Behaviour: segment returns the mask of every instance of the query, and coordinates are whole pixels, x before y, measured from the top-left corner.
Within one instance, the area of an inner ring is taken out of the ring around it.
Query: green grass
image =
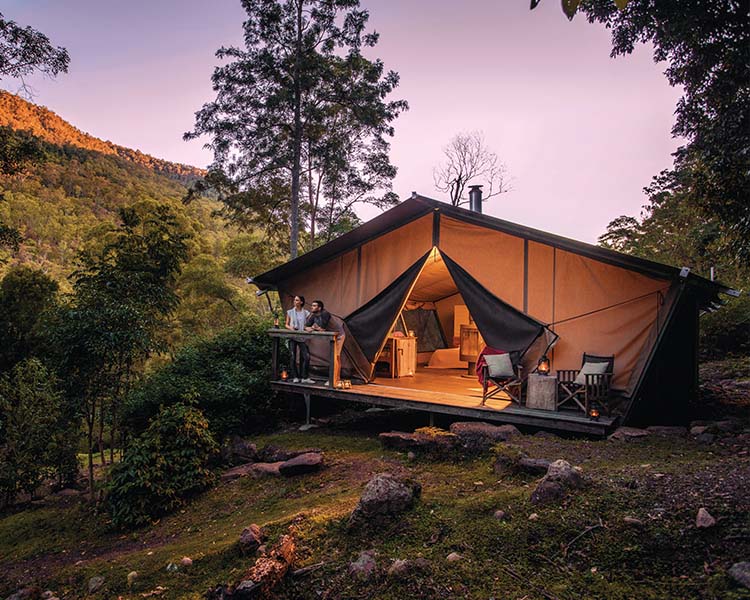
[[[186,508],[136,532],[113,531],[104,514],[97,514],[79,500],[29,510],[0,518],[0,576],[0,595],[16,590],[19,575],[67,598],[84,598],[89,577],[102,574],[107,581],[98,598],[137,598],[160,585],[168,589],[159,598],[200,598],[215,584],[235,581],[254,561],[240,554],[236,542],[243,527],[253,522],[266,527],[272,543],[293,523],[299,540],[298,566],[322,562],[326,565],[303,579],[285,581],[276,597],[289,599],[350,598],[528,598],[590,599],[745,598],[724,573],[729,565],[750,555],[750,542],[740,533],[750,531],[746,505],[713,493],[734,470],[750,468],[746,457],[738,465],[730,452],[702,446],[689,441],[657,438],[626,444],[601,441],[520,438],[517,445],[531,456],[566,459],[581,466],[591,482],[585,490],[556,505],[539,509],[528,502],[536,479],[522,474],[500,478],[492,472],[492,457],[450,461],[407,460],[403,454],[383,450],[374,437],[312,432],[262,436],[253,442],[291,448],[322,448],[329,466],[318,474],[288,479],[240,479],[220,486],[192,500]],[[423,483],[422,500],[412,512],[380,529],[349,531],[346,521],[368,479],[380,471],[402,472]],[[425,557],[431,566],[401,581],[382,574],[367,583],[350,578],[346,567],[362,550],[375,549],[384,571],[393,559]],[[692,525],[698,506],[707,505],[721,520],[712,530],[696,530]],[[170,574],[165,566],[189,555],[194,565]],[[634,516],[645,522],[642,528],[625,525],[623,516]],[[132,590],[127,590],[126,577],[134,569],[140,574]],[[491,517],[496,509],[505,510],[509,520],[500,522]],[[451,552],[459,552],[465,559],[453,564],[444,559]]]

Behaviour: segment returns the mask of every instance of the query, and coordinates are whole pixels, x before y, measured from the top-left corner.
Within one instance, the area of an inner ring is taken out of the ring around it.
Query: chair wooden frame
[[[607,372],[600,374],[585,374],[585,383],[581,384],[574,382],[581,370],[579,369],[557,370],[558,388],[558,396],[557,405],[558,409],[571,401],[588,416],[594,404],[608,412],[606,400],[609,396],[614,367],[614,355],[608,356],[598,356],[584,353],[582,358],[581,369],[585,363],[608,363]]]
[[[482,366],[483,394],[481,406],[485,405],[487,400],[501,393],[507,394],[513,402],[522,405],[522,390],[523,380],[520,374],[522,367],[520,363],[521,354],[518,350],[509,352],[514,372],[514,377],[492,377],[489,373],[489,367],[486,363]],[[496,386],[493,390],[489,390],[490,382]]]

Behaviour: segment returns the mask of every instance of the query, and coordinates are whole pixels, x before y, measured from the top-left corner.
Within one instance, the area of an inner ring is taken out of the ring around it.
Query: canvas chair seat
[[[557,370],[558,388],[558,394],[557,407],[575,406],[589,416],[592,407],[601,408],[607,410],[606,400],[609,396],[611,383],[614,373],[614,356],[600,356],[583,353],[581,369],[563,370]]]
[[[522,355],[520,351],[504,352],[489,348],[485,348],[478,358],[477,366],[479,378],[482,383],[483,391],[481,406],[484,406],[489,399],[504,393],[516,404],[522,405],[522,387],[523,381],[520,374],[522,369],[521,363]],[[488,364],[487,357],[500,357],[509,356],[510,369],[501,372],[493,371],[492,365]],[[494,389],[490,389],[490,385],[494,385]]]

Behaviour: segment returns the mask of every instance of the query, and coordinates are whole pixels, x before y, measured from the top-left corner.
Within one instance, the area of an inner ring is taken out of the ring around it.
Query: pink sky
[[[370,25],[382,35],[373,53],[402,76],[395,97],[407,99],[412,108],[397,120],[391,160],[400,169],[393,188],[404,200],[413,191],[445,201],[434,188],[432,173],[448,140],[459,131],[482,130],[488,144],[506,163],[514,190],[486,202],[484,212],[515,222],[594,243],[609,221],[621,214],[637,215],[645,199],[642,189],[659,170],[669,167],[678,142],[670,137],[673,114],[680,90],[669,87],[662,73],[664,65],[653,65],[650,48],[642,47],[632,56],[610,60],[610,33],[578,16],[571,23],[562,15],[559,0],[546,0],[532,12],[527,0],[361,0],[371,14]],[[53,81],[38,77],[31,79],[37,101],[88,133],[169,160],[205,167],[212,158],[199,142],[182,142],[182,133],[191,128],[195,111],[212,97],[210,79],[218,46],[240,43],[243,12],[236,0],[161,0],[117,2],[94,0],[6,0],[2,11],[5,17],[44,31],[55,44],[66,46],[71,56],[70,73]],[[377,213],[365,207],[358,212],[366,220]],[[3,87],[15,92],[15,82],[5,80]]]

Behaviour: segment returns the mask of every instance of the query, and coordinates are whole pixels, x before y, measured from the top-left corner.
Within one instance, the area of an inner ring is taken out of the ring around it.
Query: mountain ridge
[[[7,91],[0,90],[0,126],[10,127],[15,130],[24,130],[51,144],[59,146],[68,145],[109,155],[114,155],[181,182],[188,183],[204,176],[207,171],[193,166],[164,160],[112,142],[102,140],[75,127],[56,113],[44,106],[35,104]]]

